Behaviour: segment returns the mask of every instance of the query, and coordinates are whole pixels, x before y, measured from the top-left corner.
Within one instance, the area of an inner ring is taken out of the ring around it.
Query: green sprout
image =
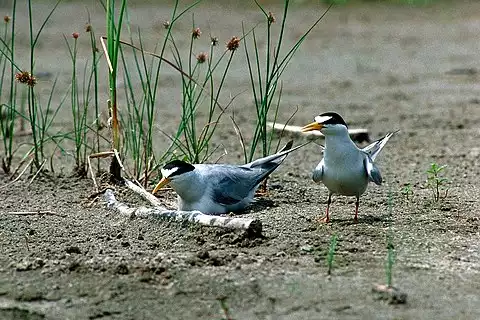
[[[393,197],[390,191],[388,200],[389,214],[388,222],[387,241],[387,258],[385,266],[386,280],[386,284],[388,288],[392,288],[392,279],[393,267],[395,263],[395,253],[393,241],[392,217],[393,209]]]
[[[330,276],[333,265],[335,253],[337,242],[337,235],[335,234],[331,237],[329,249],[327,257],[327,263],[328,269],[327,274]]]
[[[408,183],[404,185],[400,190],[402,194],[406,199],[408,201],[410,196],[413,196],[413,189],[411,183]]]
[[[233,320],[233,318],[230,313],[230,310],[227,303],[227,298],[226,296],[222,296],[216,299],[219,301],[219,302],[224,315],[224,317],[222,317],[222,320]]]
[[[442,198],[446,198],[448,194],[448,189],[446,186],[449,180],[444,176],[446,165],[441,166],[434,162],[435,163],[431,163],[430,168],[426,172],[427,174],[426,187],[430,189],[432,192],[434,202],[438,202]],[[440,197],[441,191],[444,191],[444,196]]]

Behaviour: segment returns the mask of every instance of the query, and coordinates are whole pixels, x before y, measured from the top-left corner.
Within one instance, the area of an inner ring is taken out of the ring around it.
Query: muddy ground
[[[340,112],[352,127],[368,128],[373,140],[394,129],[402,130],[389,143],[377,161],[387,182],[381,187],[371,186],[361,200],[359,223],[353,224],[354,198],[335,197],[332,206],[332,221],[329,225],[318,224],[314,219],[325,211],[327,189],[310,181],[311,171],[321,158],[318,147],[313,143],[289,156],[270,181],[270,194],[242,215],[260,219],[264,225],[263,237],[249,238],[245,234],[143,219],[128,219],[105,209],[101,201],[88,206],[93,187],[90,180],[71,177],[72,159],[67,157],[56,158],[59,176],[52,179],[38,178],[28,187],[26,178],[0,191],[0,319],[225,319],[218,298],[225,298],[233,319],[480,319],[480,226],[478,186],[480,148],[478,144],[480,119],[478,74],[480,57],[480,2],[458,1],[417,7],[371,3],[333,8],[304,44],[285,75],[281,120],[286,121],[297,104],[300,108],[292,122],[297,125],[307,124],[317,114],[330,110]],[[61,35],[84,29],[86,18],[85,4],[63,3],[47,27],[38,50],[37,69],[59,75],[68,84],[69,61]],[[196,10],[195,19],[206,35],[216,32],[222,43],[231,36],[240,34],[242,20],[251,25],[262,20],[258,10],[229,3],[222,5],[205,3]],[[371,291],[373,283],[385,284],[386,240],[389,222],[388,194],[392,193],[393,241],[396,255],[393,284],[409,295],[407,303],[398,305],[379,300]],[[253,115],[248,79],[242,57],[232,70],[226,90],[233,95],[242,93],[234,103],[236,115],[243,118],[247,138]],[[161,22],[168,17],[170,8],[142,3],[131,10],[132,21],[141,27],[147,39],[158,39],[162,33]],[[163,130],[173,130],[178,120],[179,78],[168,69],[158,116]],[[447,165],[448,197],[437,203],[432,203],[430,191],[424,187],[425,173],[431,162]],[[325,6],[301,4],[291,11],[290,44],[324,10]],[[213,141],[222,143],[229,153],[222,161],[240,163],[240,146],[226,117]],[[327,276],[326,257],[331,236],[339,236],[332,275]],[[9,211],[50,210],[66,216],[14,216]],[[119,187],[117,193],[118,198],[133,205],[144,204],[139,198]],[[93,25],[103,26],[103,11],[89,2]],[[59,114],[60,127],[71,122],[68,107]],[[400,190],[407,183],[412,184],[413,194],[408,200]],[[50,5],[38,4],[37,12],[45,13]],[[166,145],[159,133],[158,152]],[[188,30],[191,25],[188,19],[180,25]],[[270,10],[280,15],[280,8],[273,6]],[[87,41],[85,33],[80,33],[80,40]],[[9,180],[0,174],[2,185]],[[168,193],[167,198],[173,201],[175,195]],[[21,8],[19,15],[25,17],[25,9]],[[26,26],[18,31],[27,34]]]

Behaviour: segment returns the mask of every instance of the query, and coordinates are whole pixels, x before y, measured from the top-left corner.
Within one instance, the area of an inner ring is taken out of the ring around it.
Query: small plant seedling
[[[386,284],[377,284],[373,286],[372,291],[376,294],[378,299],[387,301],[391,304],[402,304],[406,303],[407,299],[407,294],[401,291],[397,288],[393,286],[393,282],[392,278],[393,272],[393,267],[395,263],[395,251],[393,241],[392,217],[393,209],[393,199],[392,192],[389,192],[388,204],[389,210],[388,228],[387,235],[387,259],[385,265]]]
[[[391,235],[388,236],[387,251],[387,258],[385,271],[386,273],[386,284],[388,288],[392,288],[392,271],[395,261],[395,255],[394,246],[392,242]]]
[[[333,265],[335,253],[335,251],[337,243],[337,235],[335,234],[331,237],[329,249],[327,257],[327,264],[328,268],[327,273],[330,276]]]
[[[385,267],[386,277],[386,284],[388,288],[392,288],[392,272],[393,266],[395,262],[395,254],[393,240],[392,218],[393,208],[393,197],[391,191],[388,198],[389,216],[388,222],[387,241],[387,259]]]
[[[227,304],[227,298],[226,296],[222,296],[216,299],[219,301],[222,310],[224,314],[224,317],[222,317],[222,320],[234,320],[230,313],[230,310]]]
[[[407,183],[400,190],[402,194],[406,199],[408,201],[410,196],[413,196],[413,191],[411,183]]]
[[[449,179],[444,176],[446,165],[441,166],[434,162],[430,166],[430,167],[426,172],[427,174],[426,187],[430,189],[432,192],[434,202],[438,202],[442,198],[444,199],[448,196],[448,189],[446,185]],[[440,193],[444,190],[444,196],[441,198]]]

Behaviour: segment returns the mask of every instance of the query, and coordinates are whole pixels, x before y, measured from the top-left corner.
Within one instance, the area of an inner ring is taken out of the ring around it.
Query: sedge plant
[[[79,33],[75,32],[72,34],[73,42],[72,46],[66,36],[64,34],[64,39],[66,43],[70,56],[72,64],[72,68],[70,92],[70,97],[73,125],[73,136],[75,144],[75,167],[74,171],[81,176],[85,176],[86,174],[87,153],[86,146],[87,133],[88,129],[87,125],[88,97],[85,97],[85,87],[84,90],[84,98],[82,102],[80,102],[80,98],[77,70],[77,61],[78,45],[77,47]],[[86,82],[84,78],[84,85]]]
[[[60,139],[47,133],[60,107],[53,108],[52,103],[52,98],[55,88],[55,83],[51,89],[46,108],[42,108],[40,104],[40,100],[36,95],[35,87],[37,83],[37,79],[34,75],[35,59],[35,49],[38,44],[39,38],[44,28],[61,1],[57,1],[45,18],[38,29],[34,31],[33,23],[34,15],[31,0],[26,2],[28,15],[29,47],[29,68],[22,68],[18,66],[15,60],[15,45],[16,41],[15,32],[16,21],[17,1],[14,0],[12,4],[12,19],[10,34],[10,40],[7,40],[7,33],[4,33],[4,38],[1,39],[1,47],[0,52],[3,58],[9,60],[10,82],[10,87],[8,101],[9,102],[5,103],[2,96],[2,109],[6,115],[5,120],[0,121],[1,123],[2,139],[4,143],[5,151],[5,156],[2,162],[2,166],[5,172],[10,171],[11,159],[14,152],[13,145],[14,125],[16,118],[19,118],[21,124],[26,122],[30,125],[32,139],[30,143],[32,147],[28,153],[32,152],[34,167],[39,171],[45,163],[44,144],[49,141],[57,143]],[[15,81],[26,86],[21,89],[18,89]],[[26,92],[26,99],[23,99],[23,88]],[[23,105],[24,101],[27,107],[24,113]],[[3,92],[3,81],[4,77],[2,75],[2,94]],[[17,102],[21,106],[17,109]],[[22,124],[19,129],[24,129]],[[4,73],[6,69],[2,67]],[[20,98],[16,95],[19,94]]]
[[[252,161],[259,147],[262,155],[264,157],[270,154],[272,150],[273,130],[269,131],[267,127],[267,122],[273,120],[274,125],[276,123],[281,101],[282,89],[281,77],[295,54],[308,35],[317,25],[321,21],[332,5],[329,6],[320,16],[284,54],[285,33],[287,29],[287,22],[290,6],[290,0],[284,0],[283,12],[280,24],[279,29],[274,28],[277,24],[277,20],[275,16],[272,12],[268,12],[257,0],[254,1],[262,13],[264,17],[266,25],[266,44],[265,53],[262,54],[259,44],[256,27],[247,33],[243,27],[243,36],[245,39],[245,43],[244,47],[256,112],[256,119],[255,128],[249,151],[244,148],[244,159],[246,163]],[[250,50],[248,43],[250,40],[254,49]],[[266,192],[266,180],[261,188]],[[276,42],[274,39],[274,32],[277,32]],[[279,148],[280,140],[275,148]]]
[[[14,1],[12,11],[12,17],[6,16],[4,18],[3,31],[0,46],[0,72],[0,133],[2,138],[4,153],[2,157],[2,168],[6,175],[10,173],[11,166],[13,155],[13,140],[15,132],[14,128],[16,116],[15,107],[16,88],[15,81],[15,71],[17,68],[15,64],[15,28],[16,4]],[[6,99],[4,95],[5,90],[9,90]]]
[[[123,127],[123,138],[124,144],[123,153],[133,165],[133,176],[147,185],[150,174],[155,168],[153,164],[156,160],[160,162],[172,151],[171,147],[158,159],[154,159],[153,144],[154,127],[161,67],[165,62],[188,78],[191,78],[177,66],[164,58],[168,42],[172,39],[171,32],[173,24],[182,16],[199,3],[199,1],[193,3],[183,10],[179,10],[178,6],[180,2],[176,1],[172,12],[171,21],[164,24],[167,33],[162,42],[156,44],[154,52],[147,52],[139,29],[136,33],[138,46],[134,46],[134,33],[131,29],[131,24],[129,20],[128,10],[125,11],[126,24],[130,39],[129,47],[133,58],[133,68],[129,65],[126,54],[127,50],[120,48],[123,70],[124,86],[126,101],[126,112],[119,116]],[[141,90],[139,94],[134,88],[134,76],[139,79]]]
[[[98,48],[97,40],[94,28],[90,21],[90,15],[87,11],[89,18],[85,30],[89,35],[90,43],[91,55],[91,62],[90,75],[86,91],[87,91],[87,97],[89,97],[93,94],[93,102],[95,111],[93,121],[93,130],[95,133],[95,138],[93,151],[97,153],[100,152],[100,131],[102,126],[100,123],[99,94],[99,90],[98,86],[99,80],[98,69],[98,65],[101,58],[101,54]],[[100,162],[97,158],[97,171],[100,171]],[[91,91],[93,85],[93,92]],[[84,85],[86,83],[84,80]],[[85,93],[85,86],[84,91]]]
[[[138,181],[143,172],[145,178],[143,182],[147,183],[148,179],[148,174],[153,158],[153,140],[152,131],[155,112],[155,106],[158,83],[158,75],[160,68],[161,60],[150,58],[148,62],[145,52],[140,30],[138,30],[138,38],[140,50],[133,48],[131,50],[134,60],[134,72],[130,71],[124,49],[120,50],[122,59],[125,96],[125,100],[126,112],[120,114],[120,120],[124,129],[122,132],[123,136],[124,146],[121,153],[129,160],[127,164],[133,163],[133,175]],[[139,98],[134,86],[132,74],[138,76],[140,82],[141,94]],[[128,11],[126,11],[127,27],[129,34],[132,45],[134,43],[128,15]]]
[[[225,107],[218,102],[233,58],[240,44],[240,38],[232,37],[226,46],[225,50],[215,59],[218,41],[215,37],[210,38],[210,52],[195,53],[195,44],[201,36],[201,31],[193,22],[187,58],[183,60],[172,34],[170,40],[175,61],[179,68],[185,71],[182,75],[182,115],[176,134],[172,139],[175,147],[189,161],[193,163],[201,163],[206,161],[213,153],[210,142],[221,118],[232,101]],[[203,105],[207,105],[208,109],[206,123],[200,124],[197,114]],[[227,60],[224,67],[220,68],[223,59]],[[221,73],[217,79],[217,72]]]
[[[43,115],[36,96],[35,86],[37,81],[34,76],[35,58],[35,49],[38,43],[39,38],[44,28],[61,1],[62,0],[58,0],[52,8],[36,33],[34,33],[33,24],[34,16],[33,18],[32,0],[27,1],[29,25],[29,43],[30,47],[29,58],[30,65],[29,66],[29,71],[24,71],[16,76],[18,81],[26,83],[28,86],[27,102],[28,108],[28,120],[32,133],[32,143],[34,147],[33,157],[35,158],[33,162],[37,170],[42,166],[45,158],[44,151],[44,144],[39,134],[39,130],[45,130],[38,126],[40,121],[39,117]]]

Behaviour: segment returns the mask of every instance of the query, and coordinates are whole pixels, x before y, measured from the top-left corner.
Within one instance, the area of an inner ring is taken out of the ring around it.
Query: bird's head
[[[315,130],[321,131],[324,135],[339,134],[343,133],[348,127],[346,123],[342,117],[338,114],[334,112],[326,112],[315,117],[315,121],[307,125],[302,128],[302,132],[307,132]]]
[[[161,169],[162,177],[160,181],[155,187],[152,192],[154,194],[160,189],[164,186],[170,183],[174,184],[177,180],[178,181],[185,179],[189,174],[195,170],[194,166],[190,164],[180,160],[175,160],[168,163]]]

